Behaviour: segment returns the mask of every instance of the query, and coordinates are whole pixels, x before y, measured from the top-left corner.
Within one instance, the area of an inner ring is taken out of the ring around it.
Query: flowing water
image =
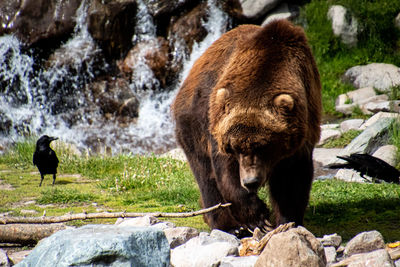
[[[39,135],[46,134],[58,137],[65,142],[73,144],[81,149],[90,149],[99,152],[103,149],[108,147],[115,153],[123,152],[138,153],[160,152],[174,146],[174,126],[171,120],[169,109],[179,87],[187,75],[192,65],[205,49],[225,31],[228,18],[226,14],[217,8],[214,0],[210,0],[208,4],[209,10],[209,18],[205,25],[209,33],[205,39],[193,47],[191,55],[185,55],[185,61],[183,70],[179,77],[176,88],[172,90],[163,90],[151,70],[145,63],[144,56],[147,49],[152,49],[152,43],[156,44],[156,28],[145,6],[142,1],[138,1],[138,10],[135,34],[132,38],[133,43],[147,41],[149,45],[144,47],[139,60],[132,75],[132,82],[129,86],[133,93],[138,97],[140,104],[138,122],[122,127],[113,122],[97,122],[100,114],[80,112],[85,104],[85,85],[91,82],[99,73],[106,72],[108,67],[104,60],[100,57],[101,53],[88,32],[86,22],[87,6],[84,0],[76,15],[76,27],[70,40],[60,47],[45,65],[37,63],[32,52],[23,50],[18,40],[11,35],[0,37],[0,150],[23,136],[28,134]],[[9,132],[3,129],[1,125],[11,125]],[[72,115],[75,119],[73,123],[64,117]],[[140,90],[143,88],[157,88],[157,90]]]

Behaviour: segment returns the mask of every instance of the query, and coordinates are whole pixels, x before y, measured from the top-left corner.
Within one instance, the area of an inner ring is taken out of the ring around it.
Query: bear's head
[[[302,146],[305,141],[306,133],[306,112],[305,101],[297,91],[280,90],[270,90],[275,93],[262,95],[252,100],[244,96],[252,91],[242,92],[233,92],[226,88],[220,88],[211,94],[210,107],[210,122],[211,132],[218,145],[219,153],[235,157],[239,164],[241,185],[249,191],[256,191],[260,186],[264,185],[274,165],[279,161],[294,154],[298,148]]]

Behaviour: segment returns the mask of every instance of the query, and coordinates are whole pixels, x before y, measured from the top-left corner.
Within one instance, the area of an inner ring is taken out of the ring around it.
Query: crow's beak
[[[58,140],[58,137],[50,137],[50,142],[56,140]]]

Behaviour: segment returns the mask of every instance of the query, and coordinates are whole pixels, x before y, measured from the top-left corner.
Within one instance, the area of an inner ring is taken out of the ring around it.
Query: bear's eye
[[[290,111],[293,109],[294,105],[294,101],[292,97],[288,94],[281,94],[274,98],[273,102],[276,107],[285,111]]]

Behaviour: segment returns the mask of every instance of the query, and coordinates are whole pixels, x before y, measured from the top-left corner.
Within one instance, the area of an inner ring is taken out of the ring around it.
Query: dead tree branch
[[[60,216],[53,216],[45,217],[47,216],[37,217],[0,217],[0,224],[46,224],[66,222],[76,220],[98,219],[115,218],[132,218],[137,217],[148,216],[170,218],[184,218],[196,216],[204,214],[218,209],[227,207],[231,205],[231,203],[220,204],[221,203],[214,206],[196,211],[179,213],[170,213],[158,212],[146,213],[124,212],[112,212],[90,213],[68,214]]]

